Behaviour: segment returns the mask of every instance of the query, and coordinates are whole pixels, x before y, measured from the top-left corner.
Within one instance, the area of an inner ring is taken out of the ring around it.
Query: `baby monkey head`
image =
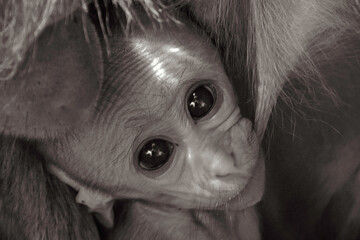
[[[113,199],[127,198],[141,199],[168,204],[183,208],[213,208],[236,201],[230,206],[240,209],[250,206],[260,200],[262,193],[263,170],[259,144],[250,120],[242,117],[232,86],[225,72],[217,50],[208,39],[189,23],[179,25],[164,24],[158,29],[147,27],[143,30],[135,30],[127,37],[115,34],[109,39],[112,55],[104,62],[105,78],[93,117],[86,126],[63,139],[59,139],[44,147],[54,164],[83,187],[105,193]]]

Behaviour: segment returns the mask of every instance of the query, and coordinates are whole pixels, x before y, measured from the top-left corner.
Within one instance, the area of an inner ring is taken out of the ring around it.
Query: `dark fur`
[[[75,192],[51,175],[48,174],[44,163],[43,157],[39,155],[31,142],[19,140],[11,137],[2,137],[0,144],[0,195],[1,193],[0,235],[1,239],[91,239],[98,239],[98,234],[91,216],[87,212],[85,208],[79,205],[74,202]]]
[[[262,204],[265,234],[265,239],[359,239],[360,235],[359,193],[360,141],[360,128],[359,124],[360,116],[360,35],[352,30],[342,37],[342,41],[334,48],[327,48],[321,53],[313,51],[315,56],[311,56],[317,71],[316,73],[303,71],[301,64],[298,69],[302,72],[296,72],[292,77],[290,82],[285,86],[283,94],[289,97],[280,100],[273,112],[270,126],[267,133],[269,154],[267,168],[268,175],[266,193]],[[321,86],[313,84],[310,89],[301,82],[319,78],[320,76],[327,87],[332,90],[336,97],[335,102]]]

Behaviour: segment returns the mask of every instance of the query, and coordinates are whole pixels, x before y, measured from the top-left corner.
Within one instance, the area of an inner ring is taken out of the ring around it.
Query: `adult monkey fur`
[[[359,48],[359,4],[355,1],[263,1],[221,1],[205,2],[189,2],[188,9],[193,16],[209,33],[222,50],[224,64],[235,85],[248,80],[251,96],[238,94],[256,102],[255,125],[259,136],[263,135],[271,112],[273,112],[266,140],[268,147],[268,185],[263,204],[265,238],[288,239],[318,239],[331,237],[336,239],[358,239],[358,218],[357,173],[359,105],[358,96]],[[73,208],[74,212],[60,212],[58,219],[63,219],[62,214],[76,215],[77,208],[68,201],[59,201],[59,205],[67,203]],[[72,234],[85,233],[79,224],[73,224]],[[59,230],[59,225],[53,226],[43,223],[50,231]],[[1,127],[8,129],[3,118]],[[20,127],[16,135],[24,135]],[[62,191],[63,185],[54,183]],[[46,130],[52,135],[51,126]],[[274,110],[272,106],[279,101]],[[31,230],[30,224],[26,230]],[[30,145],[26,143],[24,149]],[[16,152],[20,155],[25,152]],[[52,178],[44,173],[45,177]]]

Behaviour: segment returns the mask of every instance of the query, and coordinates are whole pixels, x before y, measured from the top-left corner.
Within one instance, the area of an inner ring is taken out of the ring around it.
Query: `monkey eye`
[[[187,106],[190,116],[195,120],[202,118],[209,114],[215,104],[215,101],[214,90],[208,86],[202,85],[194,89],[190,94],[187,99]]]
[[[138,153],[138,164],[141,169],[148,171],[152,171],[156,170],[160,168],[168,162],[171,157],[174,147],[173,143],[163,139],[151,139],[145,143]]]

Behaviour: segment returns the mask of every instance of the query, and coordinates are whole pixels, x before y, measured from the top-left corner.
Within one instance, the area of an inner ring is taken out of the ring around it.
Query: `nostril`
[[[241,186],[249,180],[242,175],[243,174],[237,173],[229,173],[225,175],[216,175],[216,179],[220,182],[218,183],[222,185],[226,188],[232,188],[235,186]]]
[[[217,174],[216,177],[219,178],[225,178],[229,176],[234,175],[233,173],[230,173],[226,174]]]
[[[226,164],[222,165],[220,169],[215,173],[215,177],[224,179],[227,178],[240,178],[242,174],[242,170],[241,169],[237,167],[235,162],[232,162],[232,164]]]
[[[230,153],[221,152],[221,155],[219,151],[209,160],[212,162],[209,169],[212,173],[211,175],[217,178],[225,178],[230,177],[233,175],[238,175],[242,173],[243,172],[236,162],[235,154],[232,150]]]
[[[234,152],[235,151],[231,151],[230,155],[234,162],[234,167],[235,169],[239,169],[239,163],[237,162],[237,158]]]

